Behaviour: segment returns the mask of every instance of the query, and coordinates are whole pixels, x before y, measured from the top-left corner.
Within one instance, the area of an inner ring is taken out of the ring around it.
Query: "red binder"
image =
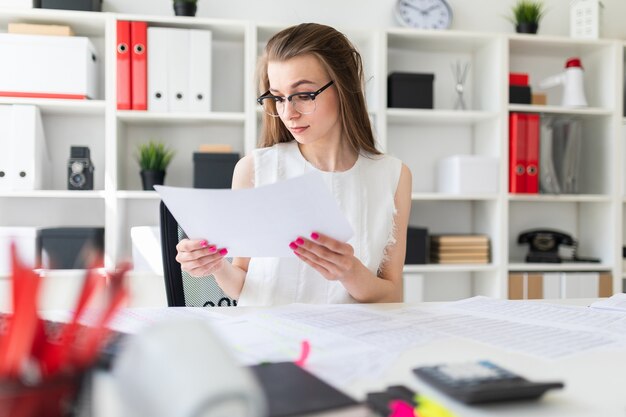
[[[509,193],[526,193],[526,115],[522,113],[511,112],[509,116]]]
[[[132,110],[147,110],[147,56],[148,52],[147,47],[147,23],[134,21],[131,24],[131,72],[132,76],[131,87]]]
[[[126,21],[117,21],[117,46],[116,50],[117,66],[117,109],[122,110],[127,110],[131,109],[131,69],[130,46],[130,22]]]
[[[526,114],[526,136],[527,140],[526,159],[526,193],[539,193],[539,157],[540,135],[540,118],[539,114]]]

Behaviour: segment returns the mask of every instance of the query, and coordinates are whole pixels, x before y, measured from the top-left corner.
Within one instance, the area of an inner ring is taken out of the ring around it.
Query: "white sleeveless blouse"
[[[395,243],[394,232],[394,216],[396,212],[394,201],[402,164],[399,159],[386,155],[360,155],[352,168],[343,172],[327,172],[318,170],[303,158],[296,141],[253,150],[256,187],[299,176],[310,171],[319,171],[352,226],[355,233],[348,243],[353,246],[355,255],[372,273],[377,274],[385,256],[387,246]],[[340,282],[328,280],[301,260],[295,258],[251,258],[243,288],[238,301],[238,306],[264,306],[294,303],[354,303],[355,301]]]

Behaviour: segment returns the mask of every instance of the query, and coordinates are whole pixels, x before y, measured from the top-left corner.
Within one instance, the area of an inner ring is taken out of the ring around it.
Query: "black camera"
[[[90,157],[90,151],[88,147],[78,146],[72,146],[70,158],[68,162],[68,190],[93,190],[93,175],[94,167]]]

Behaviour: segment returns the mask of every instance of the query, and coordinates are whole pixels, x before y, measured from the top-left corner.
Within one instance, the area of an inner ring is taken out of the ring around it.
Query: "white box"
[[[160,229],[158,226],[138,226],[131,228],[132,253],[133,265],[133,271],[149,271],[163,276],[163,270],[161,246]]]
[[[74,37],[29,35],[1,33],[0,41],[0,95],[15,96],[58,98],[93,99],[97,98],[97,76],[98,60],[94,46],[87,37]]]
[[[10,275],[12,267],[11,262],[11,258],[10,245],[13,240],[16,244],[19,259],[28,266],[32,268],[36,266],[37,256],[37,240],[38,228],[34,227],[0,227],[0,275]]]
[[[32,9],[33,7],[33,0],[2,0],[1,7],[5,8],[24,9]]]
[[[471,155],[455,155],[439,160],[437,166],[437,182],[436,189],[438,193],[461,194],[496,194],[498,191],[498,159],[494,157]]]

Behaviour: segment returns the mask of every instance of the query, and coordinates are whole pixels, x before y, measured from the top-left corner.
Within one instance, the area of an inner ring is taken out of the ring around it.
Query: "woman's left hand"
[[[288,245],[299,258],[317,271],[328,280],[342,280],[347,278],[354,274],[358,268],[360,262],[354,255],[354,250],[352,246],[327,236],[315,232],[311,234],[310,239],[299,237]]]

